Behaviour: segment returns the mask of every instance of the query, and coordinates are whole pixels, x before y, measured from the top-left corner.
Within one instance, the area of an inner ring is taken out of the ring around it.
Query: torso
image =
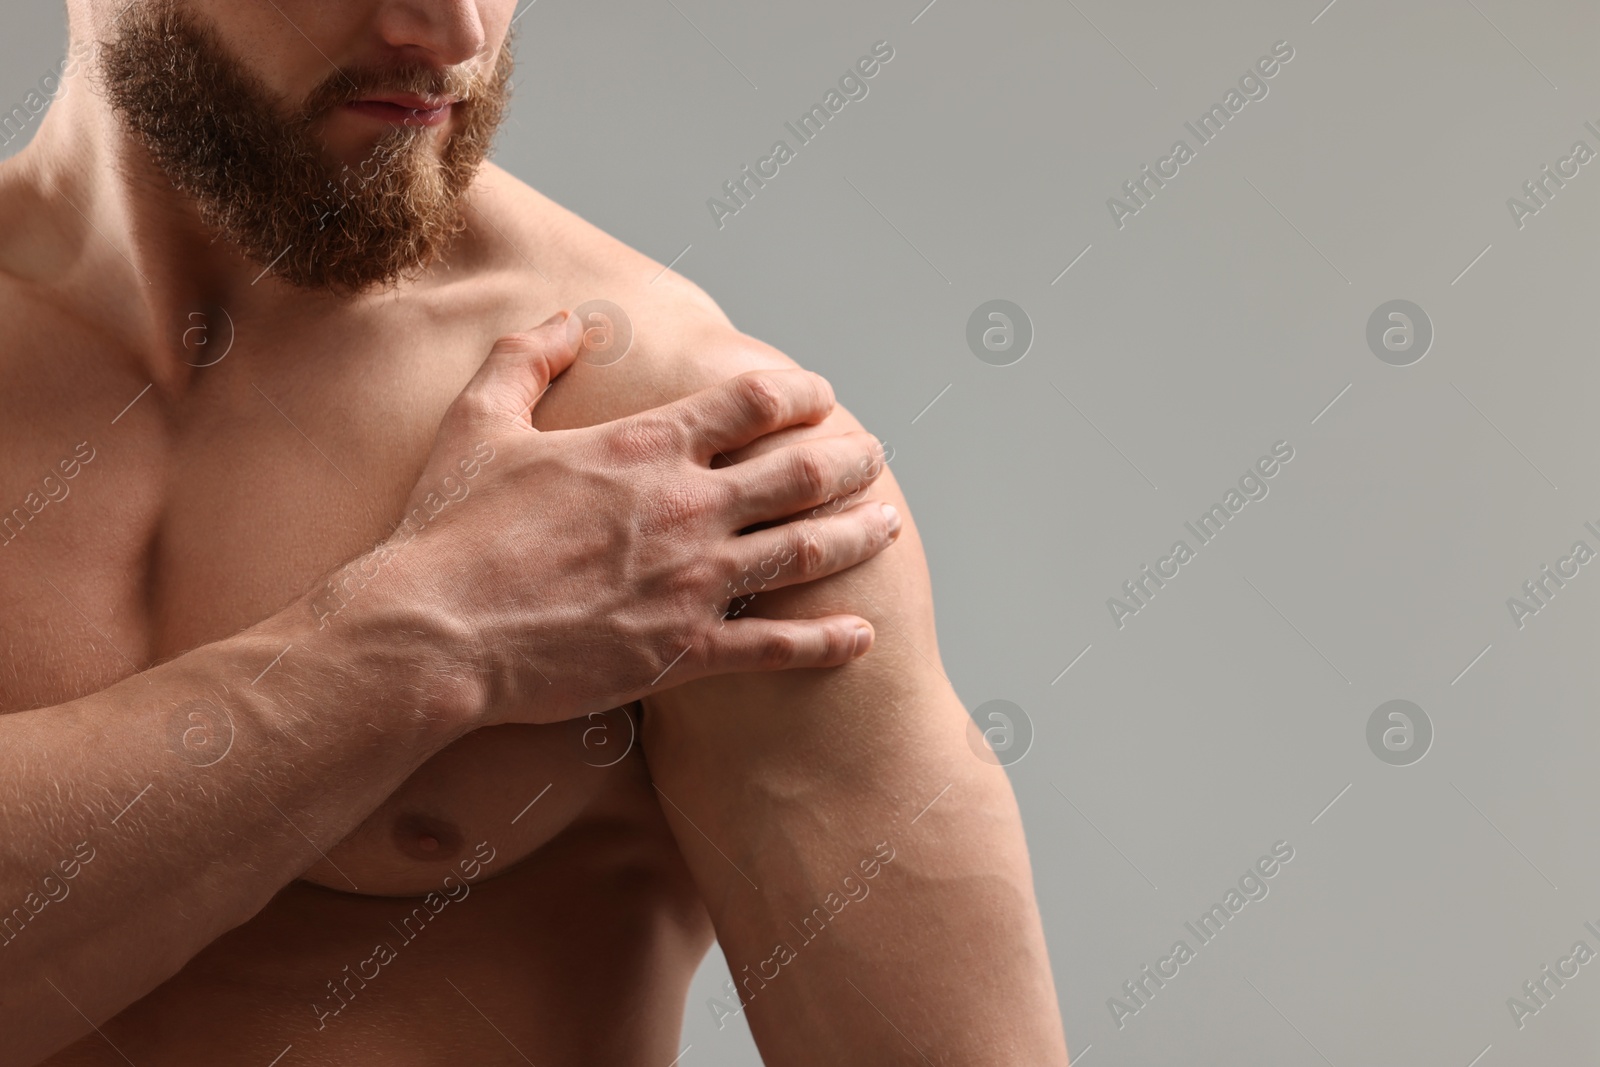
[[[499,228],[531,242],[560,233],[539,248],[513,249],[492,233],[452,269],[456,279],[391,297],[382,307],[332,322],[233,322],[233,347],[222,361],[197,371],[183,391],[152,388],[134,360],[117,357],[118,336],[78,312],[82,297],[0,272],[0,510],[30,512],[0,534],[0,713],[57,705],[272,615],[329,569],[387,536],[427,457],[440,416],[498,338],[599,295],[632,305],[637,363],[662,356],[675,304],[694,301],[669,279],[645,293],[656,266],[491,170]],[[179,974],[47,1064],[193,1063],[292,1064],[549,1063],[665,1064],[674,1058],[686,985],[710,941],[710,927],[661,815],[633,732],[634,712],[622,708],[596,723],[496,727],[469,735],[428,762],[357,829],[250,921],[215,942]],[[545,428],[590,424],[642,406],[613,369],[578,366],[551,391],[534,421]],[[463,896],[453,875],[473,859],[488,873]],[[207,320],[210,344],[194,361],[214,360],[228,327]],[[75,477],[63,479],[59,461],[77,459]]]

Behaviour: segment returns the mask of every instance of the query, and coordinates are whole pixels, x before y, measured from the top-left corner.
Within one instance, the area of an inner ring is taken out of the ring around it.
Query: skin
[[[594,228],[489,164],[474,188],[467,230],[448,262],[394,292],[350,299],[291,291],[203,232],[191,208],[136,165],[111,116],[76,76],[23,154],[0,167],[0,500],[19,501],[83,439],[96,458],[0,553],[0,712],[0,907],[52,878],[71,887],[1,949],[0,1009],[12,1034],[0,1063],[431,1064],[601,1063],[660,1067],[674,1059],[687,983],[714,938],[729,959],[767,1064],[1065,1064],[1066,1053],[1017,809],[1003,770],[973,754],[968,717],[941,669],[922,545],[892,473],[840,483],[871,441],[848,411],[812,397],[815,416],[723,454],[746,471],[804,442],[826,458],[822,488],[894,505],[904,522],[892,549],[829,578],[761,588],[739,621],[702,627],[676,667],[667,623],[653,624],[631,681],[583,682],[621,667],[582,644],[585,598],[559,602],[566,628],[503,621],[539,589],[530,570],[565,579],[589,566],[576,535],[531,544],[510,534],[525,511],[593,517],[586,484],[633,491],[646,461],[709,408],[683,408],[620,433],[588,430],[793,361],[736,330],[701,291]],[[206,3],[199,8],[275,90],[296,100],[339,64],[399,53],[450,66],[494,54],[515,9],[506,1],[280,0],[274,5]],[[482,439],[499,443],[470,496],[389,557],[376,580],[324,627],[318,579],[370,551],[437,477]],[[696,522],[714,508],[683,469],[656,467],[648,483],[676,567],[609,584],[616,611],[693,568]],[[706,652],[746,622],[833,618],[840,624],[810,635],[818,662],[844,663],[857,619],[877,633],[870,652],[841,666],[762,672],[801,632],[746,648],[746,671],[716,674]],[[619,364],[575,363],[564,325],[529,329],[601,292],[627,310],[636,340]],[[171,342],[205,305],[228,308],[238,341],[215,367],[190,367]],[[196,758],[174,709],[199,696],[227,708],[234,726],[226,756]],[[343,115],[323,131],[331,156],[356,162],[372,121]],[[834,568],[888,544],[883,518],[835,552]],[[573,457],[605,454],[611,481],[585,482]],[[109,12],[69,4],[78,36]],[[81,841],[94,851],[69,880],[61,864]],[[638,701],[596,719],[559,720],[598,711],[625,691]]]

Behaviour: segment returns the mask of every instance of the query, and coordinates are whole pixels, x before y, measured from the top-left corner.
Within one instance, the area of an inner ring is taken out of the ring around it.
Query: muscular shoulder
[[[778,349],[739,331],[701,288],[556,204],[495,167],[485,172],[483,202],[499,207],[493,221],[503,231],[501,254],[516,259],[504,269],[517,270],[529,289],[559,294],[559,299],[538,304],[539,321],[561,306],[573,311],[592,299],[607,299],[619,307],[633,336],[625,357],[605,364],[581,360],[554,384],[534,415],[539,429],[565,429],[611,420],[667,403],[750,370],[792,368],[799,365]],[[748,610],[751,614],[796,617],[848,611],[878,618],[912,642],[891,653],[889,640],[875,660],[880,664],[910,656],[921,666],[936,664],[929,585],[921,544],[904,498],[890,470],[885,470],[864,496],[893,504],[906,520],[899,542],[881,557],[825,581],[763,594]],[[736,463],[785,444],[864,428],[848,409],[847,395],[824,422],[771,435],[729,456]],[[522,243],[523,252],[508,249],[512,241]],[[750,679],[749,684],[763,684],[771,679]]]
[[[751,370],[796,368],[800,364],[780,350],[737,329],[712,298],[696,284],[575,215],[497,167],[487,167],[479,185],[483,216],[498,240],[500,271],[509,271],[533,294],[540,321],[558,307],[581,313],[598,300],[612,306],[585,314],[586,329],[628,336],[625,355],[581,359],[554,384],[533,419],[540,429],[564,429],[607,421],[660,406]],[[796,440],[863,429],[842,399],[832,415],[820,424],[775,434],[729,457],[737,461]],[[871,494],[905,510],[905,502],[887,471]]]
[[[481,223],[487,274],[513,282],[535,323],[555,310],[586,311],[584,326],[598,337],[609,330],[613,345],[627,345],[620,359],[612,353],[580,361],[554,385],[534,418],[540,429],[563,429],[606,421],[661,405],[751,369],[795,367],[796,363],[779,350],[737,330],[712,298],[696,284],[572,213],[497,167],[486,166],[469,213],[469,223]]]

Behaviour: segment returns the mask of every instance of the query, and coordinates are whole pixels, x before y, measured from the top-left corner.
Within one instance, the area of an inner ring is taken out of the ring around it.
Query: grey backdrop
[[[1585,3],[1495,0],[1111,3],[1107,0],[826,0],[771,6],[716,0],[537,0],[522,12],[517,104],[497,159],[551,197],[706,287],[739,325],[831,378],[845,403],[889,443],[930,552],[947,671],[970,710],[996,698],[1018,704],[1006,756],[1024,812],[1067,1031],[1076,1056],[1093,1064],[1435,1065],[1577,1063],[1600,1052],[1600,964],[1585,965],[1519,1026],[1506,1001],[1581,942],[1600,951],[1600,870],[1593,639],[1600,622],[1600,565],[1559,564],[1579,539],[1600,550],[1600,480],[1593,343],[1600,163],[1581,167],[1520,225],[1506,201],[1583,142],[1600,150],[1595,8]],[[770,145],[880,39],[896,52],[868,87],[720,230],[705,202]],[[1120,229],[1106,202],[1170,147],[1279,40],[1294,57]],[[1120,629],[1106,603],[1177,540],[1280,440],[1295,455]],[[58,5],[39,0],[0,40],[0,100],[9,110],[64,46]],[[758,1062],[742,1022],[718,1031],[705,1005],[727,973],[713,952],[687,1007],[684,1067]],[[1033,323],[1032,350],[1011,366],[990,366],[968,348],[967,319],[989,299],[1014,301]],[[1368,346],[1368,317],[1396,298],[1419,305],[1435,334],[1424,359],[1396,367]],[[1279,840],[1295,853],[1208,945],[1186,930]],[[1182,937],[1196,954],[1119,1028],[1107,1001]],[[1579,570],[1519,627],[1506,602],[1546,565]],[[1395,751],[1367,738],[1373,711],[1394,698],[1415,702],[1434,731],[1426,759],[1399,766],[1423,749],[1421,716],[1382,721]]]

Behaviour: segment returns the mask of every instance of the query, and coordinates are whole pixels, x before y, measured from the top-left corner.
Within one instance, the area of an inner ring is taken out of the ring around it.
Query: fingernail
[[[565,309],[558,311],[543,323],[538,328],[542,328],[563,323],[569,316],[569,312]]]
[[[891,536],[897,535],[901,528],[902,523],[898,510],[890,504],[885,503],[880,506],[888,523]]]
[[[872,632],[869,627],[863,626],[856,630],[853,655],[859,656],[865,653],[871,644]]]

